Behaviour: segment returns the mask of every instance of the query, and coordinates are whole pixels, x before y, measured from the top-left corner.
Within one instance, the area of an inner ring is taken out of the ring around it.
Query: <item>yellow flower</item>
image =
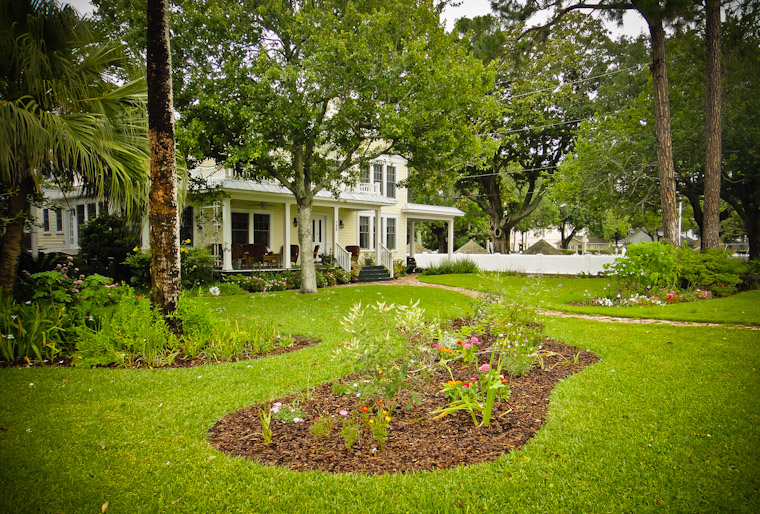
[[[389,413],[385,410],[383,410],[383,414],[386,415]]]
[[[191,242],[191,240],[189,239],[187,239],[183,241],[183,244],[190,244]]]
[[[390,416],[386,416],[385,419],[388,423],[389,422],[391,421],[391,417]]]
[[[135,252],[138,252],[139,250],[139,249],[137,246],[133,248],[134,253]]]
[[[370,419],[369,422],[369,423],[373,424],[375,421],[374,419]]]

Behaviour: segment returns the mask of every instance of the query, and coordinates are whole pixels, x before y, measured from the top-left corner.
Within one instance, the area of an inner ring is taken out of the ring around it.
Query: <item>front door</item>
[[[319,245],[318,254],[327,253],[327,215],[323,214],[312,214],[312,225],[313,249],[316,249],[317,245]]]

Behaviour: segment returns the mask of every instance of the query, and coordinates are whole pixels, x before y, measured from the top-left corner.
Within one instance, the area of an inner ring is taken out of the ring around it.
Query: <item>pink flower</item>
[[[341,416],[347,416],[348,414],[349,413],[345,410],[340,410],[339,413]]]
[[[479,370],[480,371],[485,372],[489,371],[490,367],[490,365],[488,364],[484,364],[478,368]]]
[[[470,378],[470,380],[469,378],[470,382],[475,382],[478,380],[475,378]]]
[[[435,342],[432,346],[435,348],[440,349],[440,345],[436,343]]]
[[[464,388],[469,388],[470,384],[469,383],[465,383],[461,386]]]
[[[472,342],[470,343],[476,344],[480,341],[479,340],[478,338],[473,336],[470,340]]]
[[[464,349],[470,349],[471,347],[472,346],[468,343],[465,343],[463,346]]]

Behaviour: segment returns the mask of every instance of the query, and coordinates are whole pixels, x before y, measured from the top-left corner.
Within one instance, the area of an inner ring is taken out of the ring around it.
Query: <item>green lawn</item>
[[[483,512],[488,511],[543,512],[757,512],[760,507],[760,378],[760,333],[746,330],[604,324],[572,319],[546,319],[547,335],[596,351],[602,361],[560,383],[552,396],[546,424],[526,448],[485,464],[434,472],[382,476],[336,475],[268,467],[217,452],[206,443],[206,431],[225,413],[335,378],[343,372],[331,358],[331,349],[343,339],[339,326],[343,308],[356,301],[405,301],[419,297],[432,315],[449,315],[467,309],[468,299],[456,293],[428,288],[367,287],[324,290],[315,296],[303,297],[290,292],[199,300],[240,321],[263,318],[277,321],[292,332],[318,335],[325,343],[299,352],[248,362],[172,370],[0,369],[0,387],[4,393],[0,414],[0,472],[4,486],[0,502],[1,512],[99,512],[102,504],[109,501],[108,512]]]
[[[760,291],[750,291],[724,298],[661,306],[607,307],[567,305],[571,302],[579,302],[606,294],[606,289],[614,285],[610,279],[600,278],[550,278],[532,279],[496,273],[476,274],[420,276],[420,280],[427,283],[434,283],[514,296],[537,289],[540,291],[538,304],[545,308],[579,313],[626,317],[736,324],[760,325]]]

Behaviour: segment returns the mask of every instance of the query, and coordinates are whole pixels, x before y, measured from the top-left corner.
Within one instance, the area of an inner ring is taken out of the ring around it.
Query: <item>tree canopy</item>
[[[229,16],[214,20],[213,40],[189,41],[183,53],[194,56],[194,71],[185,71],[182,95],[193,100],[177,104],[181,115],[179,132],[188,155],[195,159],[212,158],[236,170],[242,178],[276,180],[293,193],[299,213],[299,243],[302,248],[311,248],[310,218],[312,201],[317,192],[357,180],[359,167],[383,153],[404,155],[412,169],[456,168],[476,161],[487,147],[475,122],[491,101],[487,94],[493,84],[493,74],[479,61],[471,57],[440,25],[438,9],[423,0],[284,1],[244,2],[246,14],[242,21]],[[198,27],[206,14],[189,4],[177,8],[175,26]],[[302,258],[302,292],[316,291],[312,261]],[[229,1],[230,7],[234,10],[239,3]]]

